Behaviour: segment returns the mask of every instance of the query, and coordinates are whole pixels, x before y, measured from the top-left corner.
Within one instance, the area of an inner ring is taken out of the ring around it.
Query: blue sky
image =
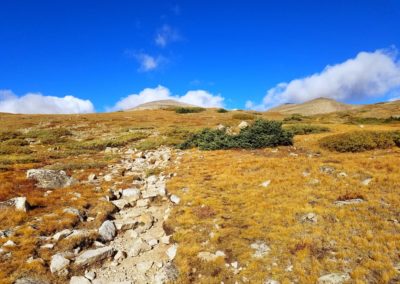
[[[58,106],[58,113],[66,100],[57,100],[70,95],[66,105],[80,106],[80,100],[90,100],[96,111],[114,110],[134,105],[148,98],[172,97],[205,105],[212,104],[229,108],[244,108],[265,109],[276,104],[291,101],[300,102],[320,94],[351,103],[380,101],[399,96],[400,72],[397,50],[400,46],[400,2],[384,0],[368,1],[220,1],[100,1],[8,0],[0,2],[0,112],[3,100],[3,111],[9,109],[13,112],[33,112],[22,108],[22,104]],[[327,65],[343,64],[347,60],[355,60],[355,65],[362,69],[354,80],[336,85],[322,91],[313,87],[348,77],[346,71],[351,73],[358,68],[340,65],[338,71],[313,81],[300,81],[301,87],[289,83],[293,80],[323,73]],[[360,88],[359,84],[378,86],[377,77],[384,77],[385,88],[379,88],[371,94],[364,95],[366,88]],[[385,65],[365,79],[362,70],[370,71],[368,66],[380,66],[383,59]],[[338,90],[350,89],[347,94],[337,95]],[[283,91],[276,85],[286,81]],[[264,99],[270,89],[274,93]],[[367,56],[357,57],[361,51]]]

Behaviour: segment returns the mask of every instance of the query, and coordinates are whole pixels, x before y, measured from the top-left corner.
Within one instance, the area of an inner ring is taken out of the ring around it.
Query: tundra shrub
[[[223,149],[238,148],[251,149],[267,147],[272,147],[280,145],[292,145],[293,134],[283,129],[281,122],[258,119],[250,126],[241,130],[238,135],[229,135],[222,130],[205,129],[189,138],[188,140],[179,146],[182,149],[197,147],[203,150],[212,150]]]
[[[177,107],[176,109],[175,107],[175,112],[180,114],[193,113],[197,113],[205,111],[205,108],[197,107]]]
[[[244,120],[253,120],[257,117],[253,114],[245,113],[235,113],[237,114],[233,114],[232,117],[233,119]]]
[[[216,111],[219,113],[226,113],[229,111],[223,108],[221,108]]]
[[[314,134],[328,132],[331,130],[328,127],[312,125],[304,124],[292,124],[294,125],[287,126],[286,129],[295,135],[303,135]]]
[[[326,137],[320,140],[320,146],[327,149],[332,151],[343,152],[359,152],[376,149],[384,149],[392,147],[400,144],[399,139],[400,135],[399,132],[371,131],[355,131],[347,133],[334,135]]]

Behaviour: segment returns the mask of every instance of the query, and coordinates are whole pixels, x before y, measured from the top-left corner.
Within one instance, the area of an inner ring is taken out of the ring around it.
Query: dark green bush
[[[332,151],[343,152],[359,152],[376,149],[384,149],[392,147],[396,145],[400,145],[400,132],[376,131],[355,131],[352,132],[324,137],[324,138],[320,140],[320,146],[327,149]]]
[[[179,146],[182,149],[197,147],[203,150],[212,150],[223,149],[238,148],[251,149],[267,147],[272,147],[280,145],[292,145],[293,134],[283,129],[281,122],[258,119],[250,126],[241,130],[238,135],[229,135],[222,130],[205,129],[194,135],[185,142]]]
[[[285,129],[289,131],[295,135],[303,135],[314,134],[328,132],[331,130],[328,127],[312,125],[304,124],[294,124],[286,127]]]
[[[178,107],[174,109],[176,113],[182,114],[191,113],[197,113],[205,111],[205,108],[197,107]]]
[[[305,117],[303,115],[299,114],[293,114],[289,116],[284,118],[283,120],[284,122],[297,121],[303,121],[303,120]]]
[[[223,108],[221,108],[216,111],[219,113],[225,113],[229,112],[229,111]]]

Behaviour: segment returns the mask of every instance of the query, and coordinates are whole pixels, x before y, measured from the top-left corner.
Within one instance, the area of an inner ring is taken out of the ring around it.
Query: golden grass
[[[331,133],[315,134],[295,138],[295,148],[282,148],[275,154],[270,149],[251,151],[225,151],[203,152],[192,149],[176,171],[179,175],[169,183],[168,190],[180,196],[183,201],[174,210],[166,229],[176,231],[173,237],[180,245],[176,262],[181,273],[179,282],[230,283],[245,276],[253,284],[270,276],[285,283],[296,278],[302,283],[312,283],[321,273],[341,271],[347,267],[352,270],[352,276],[358,283],[373,282],[383,283],[394,276],[393,263],[399,262],[399,225],[387,220],[400,219],[398,211],[400,204],[398,196],[400,174],[396,166],[399,161],[399,148],[354,154],[332,153],[319,148],[319,139],[328,135],[356,130],[357,126],[331,124]],[[219,113],[214,110],[185,115],[163,110],[80,115],[20,115],[0,114],[1,145],[26,147],[32,152],[0,154],[0,201],[19,196],[26,196],[34,208],[26,213],[4,210],[0,212],[0,230],[21,226],[11,238],[17,245],[12,251],[12,259],[0,258],[0,283],[11,283],[23,275],[41,275],[55,284],[66,280],[53,277],[48,271],[48,264],[52,254],[75,246],[80,240],[61,243],[52,251],[37,249],[43,243],[38,236],[49,236],[62,229],[82,226],[75,216],[62,212],[67,206],[87,211],[87,215],[96,219],[88,224],[89,229],[98,227],[114,209],[109,203],[99,200],[106,195],[112,183],[103,183],[101,190],[89,185],[79,184],[70,188],[55,190],[48,196],[25,178],[26,169],[45,167],[65,170],[79,180],[85,180],[89,173],[99,173],[104,165],[116,162],[118,156],[106,154],[102,151],[108,141],[116,141],[125,148],[149,149],[163,145],[175,145],[180,143],[191,133],[206,127],[213,128],[221,123],[228,126],[236,126],[240,121],[232,117],[237,112]],[[213,251],[218,249],[225,251],[228,262],[237,260],[244,269],[236,276],[226,266],[222,258],[213,263],[201,263],[196,256],[200,250]],[[259,260],[252,259],[249,244],[255,240],[264,240],[271,248],[270,255]],[[360,195],[367,201],[355,207],[337,207],[331,204],[336,200]],[[348,174],[348,178],[339,178],[321,173],[318,167],[323,164],[329,164]],[[28,146],[20,140],[10,141],[28,133],[47,138]],[[299,217],[308,212],[315,212],[319,217],[317,225],[309,225],[299,222]],[[364,127],[369,130],[397,130],[397,124],[383,126],[371,125]],[[360,178],[370,175],[374,177],[370,186],[360,186]],[[284,119],[279,113],[269,113],[256,116],[270,119]],[[32,255],[43,258],[44,264],[37,262],[28,264],[26,260]],[[258,185],[269,178],[272,184],[266,189]],[[310,178],[320,179],[320,184],[309,185]],[[53,140],[53,129],[62,129],[55,132],[61,139]],[[311,171],[311,177],[302,177],[302,171]],[[290,263],[294,266],[292,273],[284,270]],[[78,145],[89,145],[91,140],[95,146],[87,149]],[[129,178],[120,177],[122,182],[129,185]],[[289,156],[289,152],[296,152],[299,156]],[[189,192],[181,191],[185,187],[189,188]],[[319,118],[309,119],[320,123]],[[2,238],[0,245],[7,240]]]

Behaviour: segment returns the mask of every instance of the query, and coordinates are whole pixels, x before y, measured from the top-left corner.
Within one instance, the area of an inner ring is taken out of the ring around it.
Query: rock
[[[324,165],[320,167],[320,170],[322,173],[331,174],[335,173],[336,169],[334,167],[326,165]]]
[[[216,127],[217,130],[224,131],[226,128],[226,126],[222,124],[218,124]]]
[[[270,250],[270,247],[262,241],[258,240],[250,245],[251,248],[255,251],[253,255],[253,257],[257,258],[261,258],[268,254]]]
[[[169,258],[170,261],[172,261],[175,257],[177,253],[178,246],[179,245],[175,244],[171,246],[167,249],[166,253]]]
[[[360,198],[354,198],[356,199],[341,200],[335,201],[334,204],[338,206],[348,205],[357,204],[364,202],[364,200]]]
[[[179,197],[175,195],[171,195],[170,198],[171,202],[177,205],[180,203],[180,199]]]
[[[91,173],[88,177],[88,181],[91,182],[95,181],[96,179],[97,181],[97,175],[95,173]]]
[[[128,253],[129,256],[132,257],[138,256],[140,253],[145,252],[151,250],[151,248],[147,243],[142,240],[144,239],[138,238],[133,244]]]
[[[51,273],[58,273],[63,270],[64,270],[69,266],[70,262],[70,260],[69,260],[62,255],[63,254],[58,253],[58,254],[53,255],[51,259],[50,268]]]
[[[85,277],[90,280],[93,281],[96,277],[96,273],[93,271],[89,271],[85,273]]]
[[[104,181],[108,182],[112,181],[112,175],[110,174],[108,174],[104,176]]]
[[[327,274],[318,278],[317,283],[318,284],[340,284],[345,282],[346,281],[350,280],[350,277],[348,273],[330,273],[332,274]]]
[[[0,209],[9,208],[15,208],[15,210],[26,212],[29,208],[30,207],[27,201],[26,197],[16,197],[6,201],[0,202]]]
[[[241,121],[238,126],[239,129],[243,129],[249,127],[249,123],[248,123],[245,121]]]
[[[172,236],[164,236],[161,238],[161,242],[164,244],[169,244],[170,242],[170,237]]]
[[[361,184],[365,186],[368,186],[372,180],[372,178],[368,177],[370,178],[366,178],[361,181]]]
[[[77,216],[77,218],[78,216],[81,222],[84,221],[84,215],[82,214],[81,213],[78,209],[72,207],[68,207],[63,210],[64,213],[66,213]]]
[[[318,185],[320,182],[320,180],[314,178],[312,179],[307,183],[310,185]]]
[[[135,188],[130,188],[128,189],[122,190],[122,197],[128,199],[130,201],[135,201],[139,199],[141,194],[140,190],[139,190]]]
[[[113,248],[109,246],[104,247],[85,251],[76,258],[75,263],[76,265],[80,266],[89,265],[107,258],[112,256],[114,252]]]
[[[156,239],[151,239],[147,241],[148,245],[152,247],[156,246],[158,244],[158,240]]]
[[[73,276],[70,280],[69,284],[91,284],[91,281],[86,278],[82,276]]]
[[[9,240],[2,245],[5,247],[15,247],[16,246],[15,242],[11,241],[13,240]]]
[[[340,172],[340,174],[339,172],[337,176],[343,178],[348,176],[347,173],[343,172]]]
[[[124,208],[129,206],[130,205],[129,201],[124,199],[119,199],[121,200],[114,200],[110,202],[112,203],[120,210],[124,209]]]
[[[313,224],[317,223],[318,219],[317,215],[314,213],[308,213],[303,216],[302,215],[301,222],[306,223],[315,223]]]
[[[27,171],[27,178],[30,179],[36,180],[37,182],[36,186],[46,189],[51,189],[64,188],[70,186],[76,182],[76,180],[68,176],[65,171],[61,171],[42,169],[32,169]]]
[[[100,227],[98,231],[100,239],[106,242],[113,240],[116,235],[116,228],[114,222],[110,221],[111,220],[106,220]]]
[[[212,253],[203,251],[198,253],[197,257],[203,261],[213,261],[217,259],[219,257],[225,257],[225,253],[221,251],[217,251],[216,253]]]
[[[114,260],[119,262],[126,258],[127,255],[126,252],[125,252],[121,250],[119,250],[114,257]]]
[[[271,181],[272,180],[268,180],[264,181],[264,182],[259,185],[263,187],[268,187],[270,185]]]
[[[46,244],[44,245],[43,245],[39,248],[46,249],[53,249],[54,248],[54,244]]]
[[[69,229],[65,229],[61,231],[56,233],[57,234],[54,234],[52,238],[54,239],[52,240],[58,241],[70,235],[71,233],[72,235],[72,231]]]
[[[114,154],[118,153],[118,148],[116,147],[106,147],[106,150],[105,148],[104,153],[109,154]]]
[[[144,274],[151,268],[154,262],[152,261],[143,261],[145,262],[141,262],[136,265],[137,270],[141,273]]]

